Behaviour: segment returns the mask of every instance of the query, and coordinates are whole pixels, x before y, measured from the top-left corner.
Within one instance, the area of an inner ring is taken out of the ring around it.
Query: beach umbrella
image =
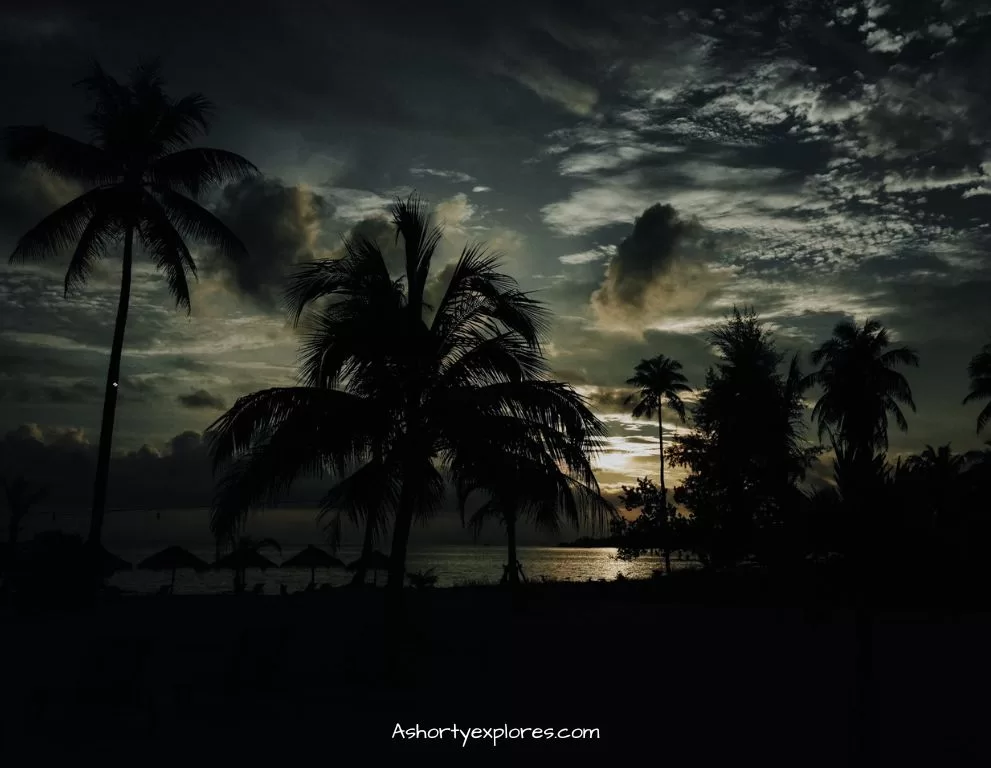
[[[119,571],[129,571],[133,569],[133,565],[107,550],[101,546],[99,555],[101,570],[105,576],[110,576]]]
[[[222,557],[211,566],[215,569],[225,569],[242,570],[253,568],[264,570],[278,567],[278,565],[262,555],[256,549],[238,549]]]
[[[380,551],[376,550],[369,555],[365,568],[368,570],[372,570],[377,584],[377,573],[380,569],[388,571],[390,563],[390,558]],[[347,570],[352,572],[358,570],[361,566],[363,562],[363,558],[359,558],[346,566]]]
[[[174,589],[176,569],[192,569],[198,571],[206,570],[210,567],[208,563],[182,547],[176,546],[171,546],[147,558],[138,564],[138,568],[145,570],[171,571],[171,580],[170,591]]]
[[[311,583],[315,583],[315,568],[345,568],[344,563],[320,548],[311,545],[282,563],[282,567],[290,567],[309,568],[311,572]]]

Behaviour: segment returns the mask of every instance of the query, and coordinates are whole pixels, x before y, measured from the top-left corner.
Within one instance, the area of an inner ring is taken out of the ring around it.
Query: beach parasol
[[[235,575],[235,592],[242,592],[245,586],[244,574],[247,569],[252,568],[263,570],[279,566],[259,553],[256,545],[243,542],[232,552],[216,561],[211,567],[215,569],[232,569]]]
[[[379,570],[389,570],[390,562],[390,558],[379,550],[374,550],[368,557],[367,562],[363,563],[364,558],[359,558],[346,566],[347,570],[352,572],[357,570],[364,564],[365,570],[372,570],[377,583],[377,574]]]
[[[256,549],[238,549],[222,557],[212,565],[212,568],[221,570],[225,569],[242,570],[253,568],[264,570],[278,567],[278,565],[262,555]]]
[[[103,574],[108,577],[119,571],[129,571],[133,569],[133,565],[107,550],[101,546],[99,554],[100,561],[100,566]]]
[[[345,568],[344,563],[320,548],[310,545],[299,553],[282,563],[282,567],[290,567],[309,568],[311,572],[311,583],[315,583],[315,568]]]
[[[171,571],[171,579],[170,592],[174,589],[176,570],[181,568],[199,571],[206,570],[210,567],[208,563],[182,547],[176,546],[171,546],[147,558],[137,565],[139,569],[148,570]]]

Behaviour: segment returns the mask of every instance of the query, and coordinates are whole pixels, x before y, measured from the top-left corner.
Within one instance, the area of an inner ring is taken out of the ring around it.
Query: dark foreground
[[[851,613],[841,608],[803,608],[780,601],[721,600],[679,605],[645,587],[622,584],[533,586],[522,601],[491,587],[408,592],[406,638],[398,682],[388,660],[380,591],[341,590],[308,597],[228,597],[118,598],[84,610],[2,615],[4,753],[40,759],[53,750],[68,750],[76,757],[114,753],[133,762],[222,759],[237,764],[357,761],[428,758],[467,764],[498,761],[520,754],[577,764],[647,760],[650,764],[850,766],[850,711],[854,697],[855,641]],[[880,715],[877,728],[881,765],[987,765],[991,679],[991,612],[964,612],[938,618],[918,611],[889,611],[876,622],[874,644]],[[392,737],[398,722],[404,728],[580,727],[601,729],[599,739],[504,740],[411,740]]]

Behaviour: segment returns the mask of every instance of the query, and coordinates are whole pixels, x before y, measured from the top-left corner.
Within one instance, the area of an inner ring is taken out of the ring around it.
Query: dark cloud
[[[220,275],[236,293],[252,300],[265,309],[274,309],[280,306],[287,274],[292,265],[317,258],[324,251],[323,222],[334,214],[334,206],[320,195],[302,186],[288,186],[275,179],[258,178],[243,181],[224,189],[215,213],[245,244],[248,254],[235,262],[222,261],[218,254],[211,254],[204,264],[204,275]]]
[[[226,406],[223,399],[203,389],[199,389],[191,393],[178,395],[176,399],[179,404],[185,407],[195,409],[224,410]]]
[[[618,388],[596,387],[585,393],[587,399],[594,410],[600,413],[625,413],[631,409],[632,405],[627,405],[626,400],[633,392],[633,388]]]
[[[188,431],[175,436],[160,448],[147,445],[112,459],[108,507],[115,509],[155,508],[161,509],[208,506],[213,496],[214,482],[207,446],[198,432]],[[7,433],[0,441],[0,464],[6,474],[23,473],[34,481],[51,487],[47,505],[60,508],[88,505],[96,463],[96,446],[83,431],[75,428],[45,429],[27,423]],[[287,503],[310,501],[320,498],[322,485],[316,481],[302,481],[287,498]]]
[[[711,245],[697,221],[682,219],[671,205],[657,204],[645,210],[635,221],[632,233],[620,243],[615,254],[610,258],[602,284],[592,296],[592,307],[607,324],[623,324],[632,319],[642,328],[648,316],[697,309],[722,280],[711,272],[705,259],[712,256]]]

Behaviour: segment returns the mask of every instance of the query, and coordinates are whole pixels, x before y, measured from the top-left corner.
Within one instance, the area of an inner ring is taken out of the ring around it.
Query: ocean
[[[522,547],[517,552],[527,578],[538,582],[543,578],[563,581],[614,580],[619,574],[631,579],[650,578],[652,570],[664,565],[659,557],[644,557],[632,562],[618,561],[614,548]],[[505,548],[494,546],[433,546],[409,552],[407,572],[421,572],[432,568],[440,588],[472,583],[498,583],[507,560]],[[263,594],[278,594],[282,584],[291,592],[304,589],[311,579],[310,569],[280,568],[266,570],[247,570],[247,589],[263,583]],[[200,573],[180,570],[176,572],[175,593],[180,594],[216,594],[233,591],[232,571],[211,571]],[[148,593],[156,591],[171,581],[171,572],[135,570],[116,573],[108,583],[128,592]],[[349,583],[352,573],[339,569],[316,569],[316,582],[340,586]],[[134,565],[154,553],[154,549],[116,549],[115,553]],[[277,563],[287,560],[303,548],[284,548],[281,558],[274,550],[262,550],[266,557]],[[337,556],[346,563],[358,558],[358,548],[342,548]],[[213,549],[191,549],[209,563],[215,558]],[[385,584],[386,572],[369,573],[369,581],[376,580],[379,585]],[[673,559],[672,568],[691,567],[690,563]]]

